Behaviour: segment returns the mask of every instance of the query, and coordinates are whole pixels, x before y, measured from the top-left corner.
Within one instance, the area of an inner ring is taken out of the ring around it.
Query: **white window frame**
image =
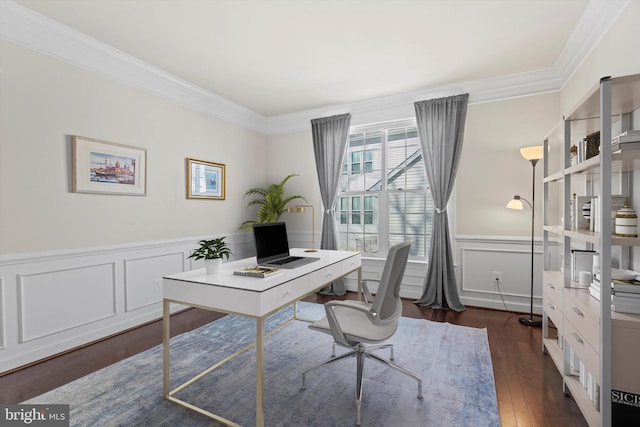
[[[362,255],[373,258],[386,258],[389,248],[389,231],[388,227],[389,223],[388,199],[389,191],[386,186],[386,179],[382,191],[374,193],[378,196],[378,252],[375,254],[369,252]],[[376,131],[387,128],[416,127],[416,123],[415,119],[398,120],[350,127],[349,135],[356,133]],[[339,192],[336,203],[336,220],[338,225],[340,225],[340,207],[339,205],[341,197],[349,197],[360,195],[362,199],[362,212],[364,212],[364,197],[372,194],[363,190],[364,191],[354,191],[345,193]],[[450,231],[454,230],[452,226],[455,222],[455,211],[453,207],[454,195],[453,193],[448,208]],[[387,151],[386,143],[381,144],[382,156],[385,164],[381,165],[383,175],[387,172]],[[362,158],[360,162],[360,172],[364,174],[366,160],[362,151]],[[423,256],[412,256],[411,259],[425,262],[428,258],[428,252]],[[351,171],[351,159],[350,157],[347,166],[347,171]],[[351,155],[348,151],[345,155],[349,156]],[[425,191],[430,195],[429,189]],[[404,190],[409,193],[412,190]],[[348,217],[349,223],[352,219]]]

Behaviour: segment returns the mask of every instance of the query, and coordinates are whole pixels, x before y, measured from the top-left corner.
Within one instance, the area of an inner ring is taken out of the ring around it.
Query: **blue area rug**
[[[402,317],[397,333],[389,340],[395,347],[396,363],[422,376],[424,400],[417,399],[417,384],[415,380],[370,359],[365,362],[365,378],[362,418],[362,426],[408,427],[419,426],[500,426],[491,357],[485,330]],[[353,426],[355,421],[355,402],[356,376],[355,357],[313,371],[307,375],[307,390],[301,390],[301,372],[330,357],[332,340],[330,336],[309,330],[305,322],[293,322],[265,340],[265,425],[270,426]],[[71,426],[209,426],[218,424],[210,419],[164,399],[162,389],[162,345],[153,348],[30,400],[24,403],[69,404]],[[176,397],[246,426],[255,425],[255,351],[251,349],[179,393]],[[222,319],[171,339],[171,382],[173,388],[252,341],[255,336],[255,321],[235,316],[226,316]],[[319,318],[325,313],[322,304],[299,303],[300,317]],[[289,307],[266,320],[266,329],[270,330],[292,314]],[[388,349],[379,354],[388,358]]]

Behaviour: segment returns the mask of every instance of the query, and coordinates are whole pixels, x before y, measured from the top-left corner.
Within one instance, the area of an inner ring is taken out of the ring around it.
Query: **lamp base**
[[[303,252],[317,252],[317,250],[313,249],[308,249]]]
[[[537,319],[533,317],[534,316],[537,316],[535,315],[527,317],[521,317],[519,318],[519,322],[524,325],[534,327],[541,327],[542,325],[542,319]]]

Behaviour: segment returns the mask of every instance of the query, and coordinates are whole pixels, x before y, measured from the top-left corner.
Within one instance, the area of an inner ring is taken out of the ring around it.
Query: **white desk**
[[[256,349],[256,426],[264,427],[263,395],[264,391],[264,321],[266,317],[318,290],[335,280],[357,271],[358,279],[358,295],[361,295],[361,255],[356,252],[321,250],[306,254],[303,249],[292,249],[292,255],[316,257],[320,260],[291,270],[283,269],[275,275],[265,278],[258,278],[233,275],[234,270],[248,266],[256,265],[256,258],[250,258],[223,264],[219,273],[208,275],[202,269],[166,276],[163,280],[163,378],[164,398],[231,426],[237,426],[238,424],[174,397],[175,394],[217,368],[255,345]],[[256,322],[256,341],[209,368],[190,380],[172,390],[170,388],[170,303],[177,303],[188,306],[254,318]]]

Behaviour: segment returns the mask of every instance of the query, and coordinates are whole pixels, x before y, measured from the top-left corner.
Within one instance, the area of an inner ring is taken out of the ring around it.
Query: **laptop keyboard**
[[[292,256],[294,257],[290,257],[278,260],[271,261],[269,264],[282,265],[287,264],[291,262],[296,261],[302,258],[303,257],[298,257]]]

